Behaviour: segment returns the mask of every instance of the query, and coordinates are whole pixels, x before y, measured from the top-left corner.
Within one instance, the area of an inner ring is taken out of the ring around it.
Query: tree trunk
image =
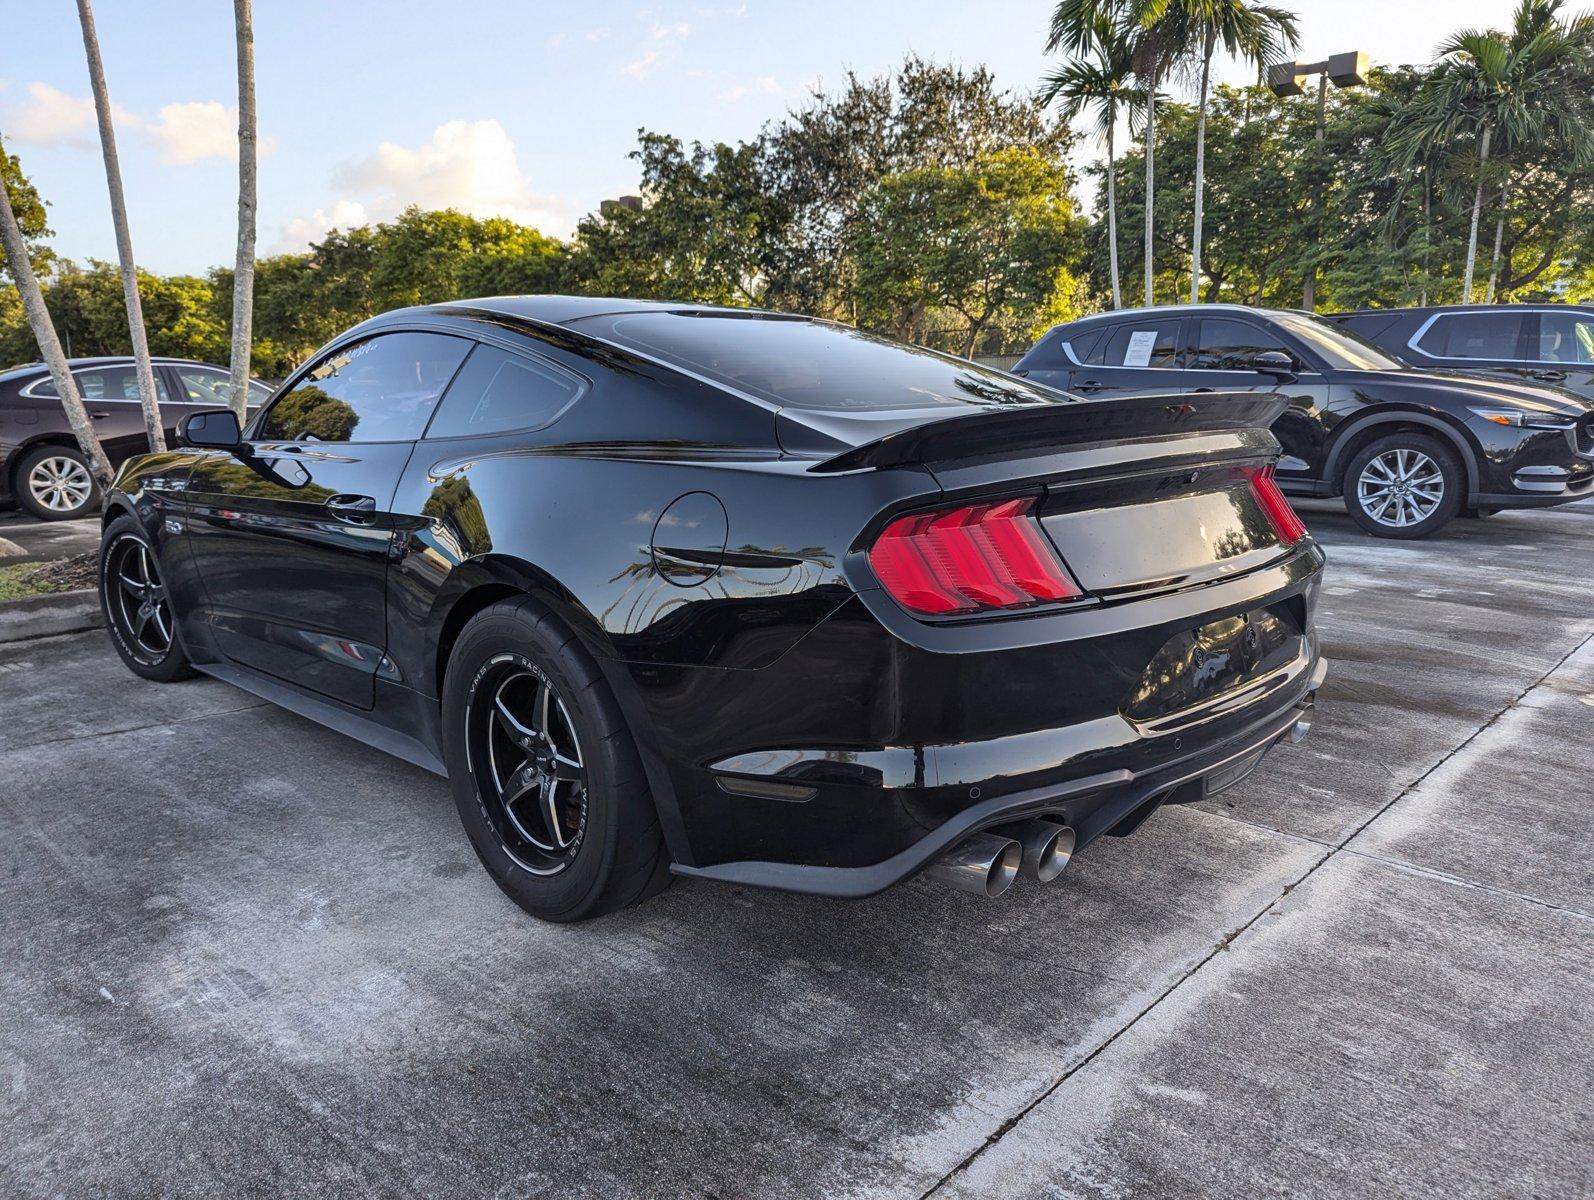
[[[113,474],[79,394],[29,259],[26,245],[9,197],[9,190],[0,181],[0,241],[32,331],[59,395],[71,429],[94,477],[102,489],[109,486]]]
[[[1485,304],[1494,304],[1499,274],[1508,195],[1508,184],[1502,183],[1500,191],[1499,209],[1494,239],[1490,275],[1486,291]]]
[[[1424,169],[1422,274],[1422,286],[1419,306],[1426,307],[1428,302],[1430,275],[1431,217],[1431,181],[1429,167],[1425,162]]]
[[[161,417],[142,310],[108,93],[90,0],[77,0],[78,8],[104,160],[122,279],[124,298],[135,364],[135,372],[150,450],[158,453],[166,448]]]
[[[1215,46],[1215,33],[1209,29],[1206,35],[1199,94],[1194,189],[1194,224],[1192,242],[1191,303],[1198,303],[1201,268],[1204,192],[1204,149],[1207,114],[1210,65]]]
[[[1469,238],[1465,263],[1462,304],[1471,304],[1477,245],[1484,187],[1484,172],[1488,159],[1493,129],[1485,123],[1481,130],[1479,156],[1479,172],[1471,215]]]
[[[253,285],[255,264],[257,188],[257,138],[252,11],[252,0],[234,0],[239,100],[239,176],[238,227],[232,314],[230,404],[241,425],[246,420],[251,370]]]
[[[971,320],[969,332],[965,345],[963,357],[972,361],[979,336],[983,329],[983,323],[976,323]]]
[[[1120,281],[1116,226],[1114,129],[1116,113],[1109,118],[1107,133],[1107,191],[1110,270],[1113,304],[1114,309],[1121,309],[1123,305]]]
[[[1153,284],[1153,251],[1154,217],[1153,209],[1154,187],[1155,98],[1156,81],[1154,76],[1147,93],[1147,110],[1145,134],[1145,169],[1144,260],[1144,303],[1147,307],[1154,305]]]

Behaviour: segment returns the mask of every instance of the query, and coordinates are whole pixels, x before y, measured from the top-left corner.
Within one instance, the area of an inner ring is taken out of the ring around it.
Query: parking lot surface
[[[500,895],[473,859],[442,781],[210,680],[163,687],[134,679],[97,632],[0,648],[0,1194],[819,1196],[1578,1196],[1594,1190],[1594,875],[1588,783],[1594,763],[1594,504],[1460,522],[1429,543],[1372,541],[1329,504],[1304,511],[1330,555],[1320,624],[1331,669],[1312,735],[1218,798],[1156,814],[1134,837],[1096,842],[1057,881],[986,902],[918,881],[854,904],[681,882],[645,906],[577,928],[536,924]]]
[[[98,513],[73,521],[41,521],[19,510],[0,511],[0,557],[14,561],[43,561],[72,557],[98,549],[101,525]]]

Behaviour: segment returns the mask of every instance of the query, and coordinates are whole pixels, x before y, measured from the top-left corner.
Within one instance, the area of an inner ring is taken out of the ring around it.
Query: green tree
[[[1096,130],[1105,142],[1107,157],[1104,171],[1112,305],[1115,309],[1123,307],[1118,258],[1114,134],[1121,110],[1132,122],[1145,109],[1145,91],[1134,86],[1133,45],[1126,34],[1103,16],[1091,38],[1090,56],[1072,60],[1044,76],[1038,98],[1043,105],[1060,101],[1064,118],[1072,123],[1087,107],[1096,109]]]
[[[1495,144],[1515,147],[1552,142],[1564,148],[1578,167],[1594,155],[1594,125],[1589,101],[1591,30],[1588,20],[1560,21],[1557,16],[1562,0],[1520,0],[1511,33],[1470,29],[1458,32],[1440,45],[1440,62],[1413,107],[1408,124],[1396,137],[1409,163],[1435,145],[1465,132],[1476,136],[1475,176],[1462,289],[1463,303],[1472,301],[1478,235],[1491,154]]]
[[[1079,257],[1082,223],[1074,215],[1066,170],[1034,150],[1009,148],[982,155],[967,166],[922,167],[883,178],[865,198],[854,247],[858,268],[858,303],[864,314],[881,314],[899,337],[912,338],[927,311],[938,308],[956,314],[964,324],[963,355],[971,356],[988,330],[1005,315],[1026,315],[1043,308],[1055,311],[1057,297],[1077,298],[1077,279],[1068,266]]]

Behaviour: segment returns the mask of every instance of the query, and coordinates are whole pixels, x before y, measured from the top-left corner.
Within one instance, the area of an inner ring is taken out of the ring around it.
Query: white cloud
[[[185,166],[212,157],[237,160],[237,110],[215,101],[198,101],[165,105],[152,120],[113,104],[113,117],[118,133],[131,132],[150,139],[159,149],[163,163]],[[94,103],[89,96],[75,97],[40,81],[28,85],[28,100],[8,113],[5,127],[11,140],[41,146],[69,146],[81,149],[98,149]],[[273,138],[262,137],[257,150],[264,157],[276,146]]]
[[[687,22],[676,22],[667,24],[653,23],[650,28],[649,35],[652,40],[661,41],[687,37],[692,27]]]
[[[633,77],[640,78],[648,74],[658,61],[659,55],[656,50],[649,48],[639,57],[624,65],[621,69],[622,73]]]
[[[717,97],[720,101],[728,103],[735,102],[755,93],[774,95],[782,94],[784,90],[782,86],[774,76],[762,76],[748,83],[739,83],[718,93]]]
[[[519,165],[514,142],[496,119],[472,121],[456,120],[438,126],[429,140],[413,148],[390,142],[380,144],[374,154],[338,168],[331,182],[342,196],[330,206],[286,223],[274,252],[301,249],[331,228],[389,219],[413,203],[424,209],[454,208],[479,217],[504,216],[551,234],[568,234],[571,224],[567,207],[555,198],[534,193]]]
[[[91,97],[74,97],[42,82],[34,82],[27,85],[28,100],[9,111],[6,122],[6,132],[10,141],[49,147],[67,145],[89,149],[96,145],[94,104]]]

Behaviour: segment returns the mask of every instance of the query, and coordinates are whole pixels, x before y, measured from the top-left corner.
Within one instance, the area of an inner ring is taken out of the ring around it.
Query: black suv
[[[1292,495],[1343,496],[1350,515],[1369,533],[1411,539],[1433,533],[1462,511],[1479,516],[1502,508],[1558,505],[1594,494],[1594,404],[1554,387],[1409,368],[1345,328],[1303,312],[1220,305],[1188,305],[1109,312],[1052,328],[1015,366],[1014,373],[1086,397],[1227,391],[1278,391],[1291,403],[1271,427],[1286,456],[1278,464],[1278,480]]]
[[[0,372],[0,500],[9,495],[22,509],[44,520],[64,520],[82,516],[98,504],[98,491],[68,423],[58,394],[46,366],[36,363]],[[99,440],[113,467],[149,449],[132,357],[100,357],[68,360]],[[188,360],[158,357],[152,362],[167,441],[172,441],[178,421],[190,412],[225,407],[230,388],[227,369]],[[249,405],[257,408],[272,392],[265,383],[251,380]]]
[[[1568,305],[1520,305],[1509,304],[1362,310],[1330,315],[1331,319],[1411,366],[1558,386],[1594,400],[1594,308]]]

